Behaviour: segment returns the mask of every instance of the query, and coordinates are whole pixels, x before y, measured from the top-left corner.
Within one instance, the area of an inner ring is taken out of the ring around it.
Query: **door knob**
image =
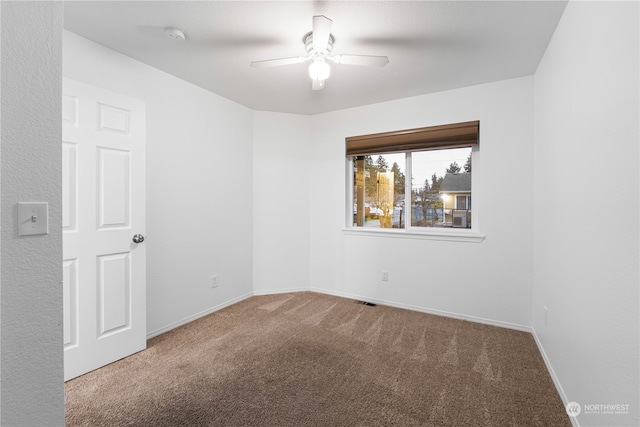
[[[145,239],[143,235],[141,234],[135,234],[132,239],[134,243],[142,243]]]

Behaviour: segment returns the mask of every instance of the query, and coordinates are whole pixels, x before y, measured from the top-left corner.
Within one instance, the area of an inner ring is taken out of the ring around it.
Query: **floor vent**
[[[367,306],[375,307],[377,304],[365,301],[356,301],[357,304],[359,304]]]

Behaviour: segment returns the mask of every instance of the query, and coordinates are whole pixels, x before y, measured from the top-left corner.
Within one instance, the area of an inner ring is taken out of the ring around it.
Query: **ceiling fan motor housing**
[[[303,37],[303,44],[304,42],[306,52],[310,54],[314,50],[313,41],[313,31],[306,33]],[[331,53],[333,49],[333,45],[335,41],[333,34],[330,34],[325,50],[324,50],[326,54]]]

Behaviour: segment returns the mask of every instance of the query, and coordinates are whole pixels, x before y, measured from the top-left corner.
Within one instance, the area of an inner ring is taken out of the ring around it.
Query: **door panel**
[[[118,134],[129,135],[130,112],[129,110],[111,105],[98,103],[98,107],[99,121],[98,130],[102,131],[120,133]]]
[[[130,223],[130,177],[131,173],[130,168],[130,151],[110,149],[111,148],[98,147],[98,155],[97,176],[99,193],[98,198],[99,229],[111,227],[129,227]]]
[[[146,256],[145,243],[137,244],[132,242],[133,234],[145,234],[145,150],[145,107],[142,101],[69,79],[63,79],[63,140],[62,145],[63,167],[63,261],[65,381],[146,348]]]
[[[98,318],[100,319],[99,332],[98,330],[99,337],[130,327],[130,293],[131,291],[129,261],[129,253],[104,255],[98,257]]]
[[[63,229],[65,232],[70,231],[77,231],[76,225],[77,223],[77,184],[78,180],[77,161],[77,144],[69,142],[63,142],[62,147],[63,186]]]
[[[64,349],[70,348],[78,344],[78,268],[77,258],[63,261],[63,292],[64,332]]]

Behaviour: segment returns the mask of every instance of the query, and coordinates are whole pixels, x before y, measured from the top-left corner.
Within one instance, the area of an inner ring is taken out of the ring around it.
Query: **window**
[[[441,228],[471,228],[471,197],[472,149],[478,145],[478,135],[479,121],[347,138],[347,153],[353,173],[353,227],[412,229]]]
[[[403,209],[405,197],[405,166],[406,162],[404,153],[396,153],[387,155],[369,156],[357,156],[353,157],[354,189],[354,226],[390,228],[403,228],[406,220],[403,216]]]
[[[469,203],[470,199],[470,195],[462,196],[458,195],[457,197],[456,195],[456,204],[455,208],[458,209],[467,209],[467,206],[471,204]]]

